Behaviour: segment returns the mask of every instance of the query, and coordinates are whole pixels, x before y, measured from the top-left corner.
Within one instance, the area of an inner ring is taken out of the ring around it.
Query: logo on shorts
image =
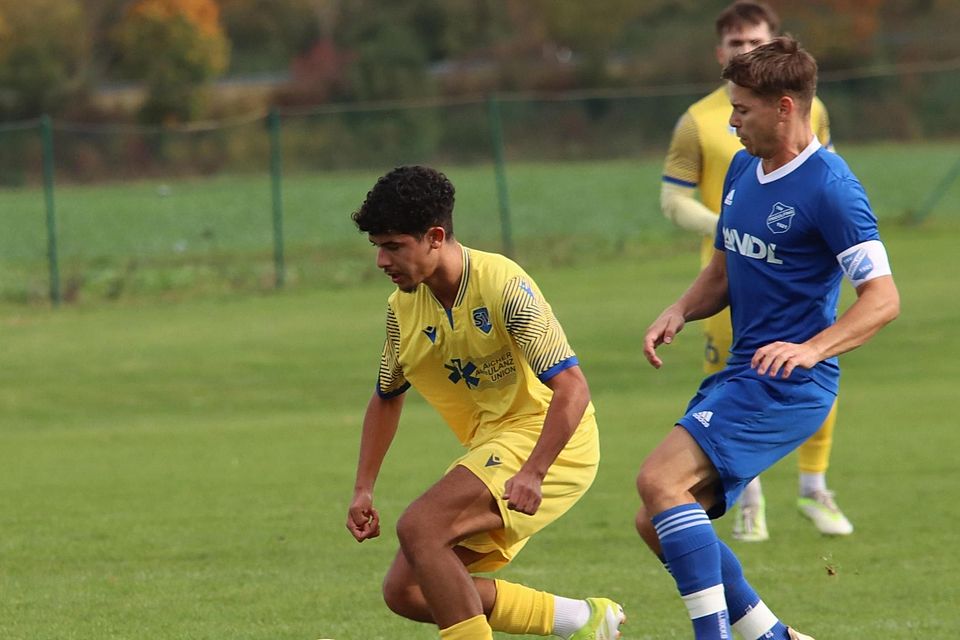
[[[713,411],[701,411],[692,414],[692,417],[702,424],[703,427],[708,428],[710,425],[710,421],[713,415]]]
[[[499,456],[495,454],[491,454],[485,464],[485,467],[488,467],[500,465],[502,462]]]
[[[772,210],[766,221],[767,226],[773,233],[777,234],[784,233],[790,230],[793,219],[796,213],[794,207],[778,202],[773,205]]]

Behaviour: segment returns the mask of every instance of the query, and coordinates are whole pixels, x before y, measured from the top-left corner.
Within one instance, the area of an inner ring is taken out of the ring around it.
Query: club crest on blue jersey
[[[479,307],[472,310],[472,317],[474,325],[487,335],[492,328],[489,318],[489,313],[487,307]]]
[[[766,223],[769,229],[776,234],[784,233],[790,230],[793,219],[796,213],[794,207],[778,202],[773,205],[771,213],[768,217]]]
[[[428,326],[422,331],[431,342],[431,343],[435,343],[436,338],[437,334],[437,329],[433,326]]]

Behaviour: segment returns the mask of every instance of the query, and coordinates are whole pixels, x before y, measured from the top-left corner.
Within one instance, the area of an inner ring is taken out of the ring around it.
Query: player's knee
[[[637,480],[637,489],[645,510],[649,514],[654,515],[673,505],[683,503],[684,488],[677,483],[676,479],[668,477],[662,468],[658,469],[645,465],[639,472]]]
[[[397,535],[400,546],[408,557],[424,550],[437,542],[436,532],[431,536],[432,528],[414,506],[406,510],[397,521],[396,528]]]
[[[636,485],[638,493],[645,506],[648,508],[664,493],[663,481],[661,474],[657,473],[648,465],[644,463],[639,472],[636,481]]]
[[[382,593],[384,601],[389,609],[396,614],[405,617],[413,619],[415,586],[405,581],[397,579],[391,572],[385,578],[382,587]]]
[[[421,530],[417,518],[407,510],[399,517],[396,524],[396,530],[398,541],[402,550],[407,554],[414,549],[421,537]]]

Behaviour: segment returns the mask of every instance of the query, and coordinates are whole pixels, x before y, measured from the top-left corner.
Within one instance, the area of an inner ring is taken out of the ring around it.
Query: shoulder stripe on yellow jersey
[[[575,356],[560,325],[549,306],[539,293],[524,278],[516,277],[507,282],[504,291],[504,322],[507,330],[516,342],[531,368],[541,381],[545,381],[560,371],[556,366],[568,361]]]
[[[696,121],[689,110],[681,116],[675,127],[666,158],[663,173],[664,180],[670,179],[686,186],[695,186],[700,183],[702,176],[703,163],[700,132]]]
[[[380,396],[386,398],[398,395],[406,391],[410,385],[405,379],[399,360],[400,326],[392,307],[388,304],[386,320],[386,336],[381,356],[378,375],[377,392]]]
[[[662,181],[665,182],[676,184],[687,187],[696,187],[698,183],[684,180],[665,175],[662,176]]]
[[[470,275],[470,252],[466,247],[461,245],[463,268],[460,285],[454,304],[455,307],[460,305],[462,303],[465,296]]]

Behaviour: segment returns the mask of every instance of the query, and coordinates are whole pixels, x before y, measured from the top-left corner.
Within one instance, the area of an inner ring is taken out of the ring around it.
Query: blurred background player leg
[[[850,535],[853,531],[853,526],[834,501],[834,493],[827,488],[825,476],[829,463],[829,459],[832,447],[832,437],[837,415],[837,402],[821,427],[812,437],[799,448],[799,495],[797,504],[801,513],[810,519],[818,530],[825,535]]]

